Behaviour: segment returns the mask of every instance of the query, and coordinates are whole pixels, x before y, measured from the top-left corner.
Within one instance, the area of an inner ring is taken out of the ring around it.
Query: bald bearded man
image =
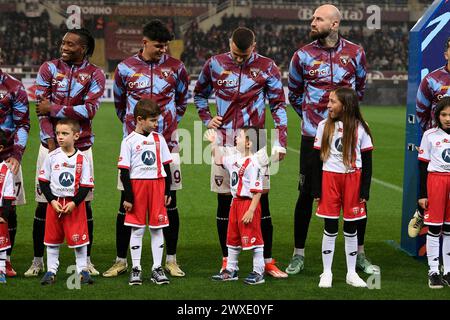
[[[340,87],[350,87],[356,90],[361,101],[363,97],[366,78],[366,63],[364,51],[362,47],[342,38],[339,34],[339,28],[342,17],[340,12],[334,5],[322,5],[315,10],[312,18],[310,36],[313,41],[296,51],[292,58],[289,69],[289,101],[302,120],[301,129],[302,133],[300,153],[300,159],[299,196],[296,204],[294,224],[295,250],[291,261],[286,271],[289,274],[297,274],[304,268],[305,246],[313,206],[312,173],[315,164],[319,163],[320,159],[314,153],[313,145],[318,123],[328,116],[327,106],[330,92]],[[358,220],[357,238],[358,242],[358,252],[357,267],[367,273],[374,273],[374,267],[365,256],[364,249],[364,240],[365,230],[367,219]],[[333,237],[337,236],[337,230],[331,230],[327,236]]]

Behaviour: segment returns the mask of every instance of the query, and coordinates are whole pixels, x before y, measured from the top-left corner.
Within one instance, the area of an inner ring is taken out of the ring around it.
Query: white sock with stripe
[[[132,263],[132,269],[137,268],[141,271],[141,265],[142,243],[143,237],[145,230],[145,228],[138,228],[132,227],[132,229],[130,239],[130,247]]]
[[[47,246],[47,270],[55,274],[57,273],[59,265],[59,246]]]
[[[429,232],[428,233],[426,237],[426,244],[427,256],[429,268],[429,273],[439,273],[439,250],[440,242],[439,244],[440,235],[436,235]]]
[[[345,244],[345,248],[347,267],[347,272],[350,273],[355,273],[356,271],[356,266],[357,252],[358,246],[357,239],[357,235],[356,231],[354,234],[349,234],[344,232]]]
[[[6,250],[2,250],[4,251],[0,251],[0,272],[5,274],[6,272],[6,254],[7,256]]]
[[[337,233],[333,234],[329,234],[324,230],[323,238],[322,243],[322,251],[323,271],[326,272],[331,272],[332,264],[334,255],[335,245],[337,234]]]
[[[263,253],[264,249],[263,247],[258,247],[253,250],[253,271],[258,273],[259,274],[263,274],[265,269],[264,257]]]
[[[87,245],[81,247],[75,248],[76,265],[77,273],[80,274],[81,272],[82,271],[87,269],[88,260],[87,259]]]
[[[450,232],[443,232],[443,246],[442,251],[444,270],[444,274],[446,274],[450,272]]]
[[[229,271],[239,270],[238,269],[238,257],[240,253],[240,249],[238,248],[234,248],[228,247],[228,256],[226,269]]]
[[[162,228],[155,229],[149,228],[150,229],[151,239],[152,255],[153,259],[153,263],[152,270],[154,270],[160,267],[161,267],[163,253],[164,247],[164,239],[163,232]]]

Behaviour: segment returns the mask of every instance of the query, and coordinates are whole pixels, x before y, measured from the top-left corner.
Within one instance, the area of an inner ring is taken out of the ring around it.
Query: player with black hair
[[[164,136],[174,161],[170,163],[171,184],[170,188],[171,202],[167,208],[169,223],[168,227],[163,228],[164,237],[167,246],[165,268],[171,276],[182,277],[186,274],[179,267],[176,257],[179,229],[179,215],[176,198],[176,191],[182,189],[178,137],[176,133],[178,125],[184,114],[187,106],[188,76],[186,69],[183,63],[167,54],[169,41],[173,39],[173,35],[165,25],[159,20],[152,20],[143,27],[142,49],[136,54],[122,61],[117,67],[114,78],[114,94],[116,113],[123,126],[123,134],[124,138],[134,131],[136,126],[135,119],[133,115],[134,109],[138,101],[145,98],[155,101],[162,110],[156,131]],[[123,185],[118,178],[118,189],[122,191],[118,214],[116,221],[116,245],[117,255],[114,264],[102,276],[107,277],[114,277],[126,271],[128,266],[127,261],[127,253],[130,241],[131,227],[124,225],[126,211],[123,205],[124,199]]]
[[[265,99],[269,99],[270,109],[278,134],[278,138],[272,149],[273,153],[278,155],[279,160],[283,159],[286,153],[287,127],[287,117],[285,107],[285,99],[281,81],[280,71],[274,61],[254,52],[256,45],[254,31],[244,27],[239,27],[233,31],[230,41],[230,52],[213,56],[206,62],[199,76],[194,92],[194,101],[200,117],[207,128],[219,130],[217,134],[221,146],[233,146],[237,130],[248,125],[263,129],[265,125]],[[226,268],[228,254],[226,240],[231,200],[229,173],[221,166],[217,165],[213,162],[211,166],[211,191],[216,192],[218,201],[217,212],[217,228],[222,251],[222,270]],[[264,244],[265,273],[277,278],[286,278],[287,274],[278,269],[272,256],[272,241],[273,227],[269,209],[268,192],[270,188],[269,174],[266,169],[264,180],[263,193],[261,197],[261,228]],[[207,100],[214,91],[216,97],[217,115],[212,116]]]
[[[36,106],[36,112],[39,119],[41,144],[37,161],[36,182],[36,199],[38,203],[35,213],[33,228],[34,258],[31,266],[25,273],[26,277],[38,276],[44,269],[43,259],[44,251],[44,237],[47,201],[41,190],[37,179],[43,162],[47,154],[57,148],[57,143],[55,137],[56,122],[60,119],[68,118],[80,121],[81,133],[79,139],[75,142],[75,147],[83,152],[88,159],[93,173],[92,147],[94,140],[94,135],[92,131],[92,121],[99,107],[100,99],[103,95],[105,84],[105,76],[103,71],[97,66],[89,62],[89,57],[93,54],[95,47],[95,40],[86,28],[68,30],[63,37],[60,48],[61,57],[44,63],[39,70],[36,82],[37,87],[35,92],[38,102]],[[91,275],[98,275],[98,271],[94,267],[90,260],[91,248],[93,240],[93,222],[91,202],[93,198],[92,190],[86,198],[86,210],[90,242],[87,249],[88,263],[88,270]]]
[[[11,264],[10,257],[14,245],[17,225],[16,205],[21,205],[26,203],[21,166],[21,162],[25,149],[30,128],[29,109],[28,98],[24,87],[21,82],[0,69],[0,108],[2,111],[2,118],[0,122],[0,129],[7,141],[2,142],[3,148],[0,152],[0,161],[7,163],[12,174],[15,191],[15,200],[12,204],[8,220],[10,247],[7,251],[6,270],[6,276],[11,277],[17,275]]]

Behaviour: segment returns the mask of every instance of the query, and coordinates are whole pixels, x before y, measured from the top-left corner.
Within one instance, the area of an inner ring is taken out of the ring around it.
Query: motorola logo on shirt
[[[233,172],[232,175],[231,185],[234,186],[238,183],[238,174],[235,172]]]
[[[71,186],[73,184],[74,180],[74,178],[72,174],[68,172],[64,172],[60,174],[59,178],[59,182],[62,186],[67,187]]]
[[[442,154],[442,158],[445,162],[450,163],[450,149],[446,149],[444,150],[443,150]]]
[[[156,161],[156,157],[154,153],[151,151],[145,151],[142,155],[141,159],[144,164],[149,166],[153,165]]]
[[[335,140],[335,148],[340,152],[342,152],[343,151],[342,138],[339,138]]]

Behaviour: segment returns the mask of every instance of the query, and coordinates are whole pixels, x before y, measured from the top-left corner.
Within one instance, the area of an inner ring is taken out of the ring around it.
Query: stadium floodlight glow
[[[406,126],[404,173],[403,188],[402,224],[401,233],[401,248],[412,256],[426,256],[425,243],[425,235],[421,235],[416,238],[410,238],[408,235],[408,224],[414,213],[417,206],[418,184],[418,174],[417,151],[416,146],[420,145],[422,134],[418,121],[412,120],[416,113],[416,96],[421,80],[430,72],[442,66],[446,63],[444,57],[444,45],[445,41],[450,35],[450,0],[435,0],[426,11],[409,33],[409,59]]]

